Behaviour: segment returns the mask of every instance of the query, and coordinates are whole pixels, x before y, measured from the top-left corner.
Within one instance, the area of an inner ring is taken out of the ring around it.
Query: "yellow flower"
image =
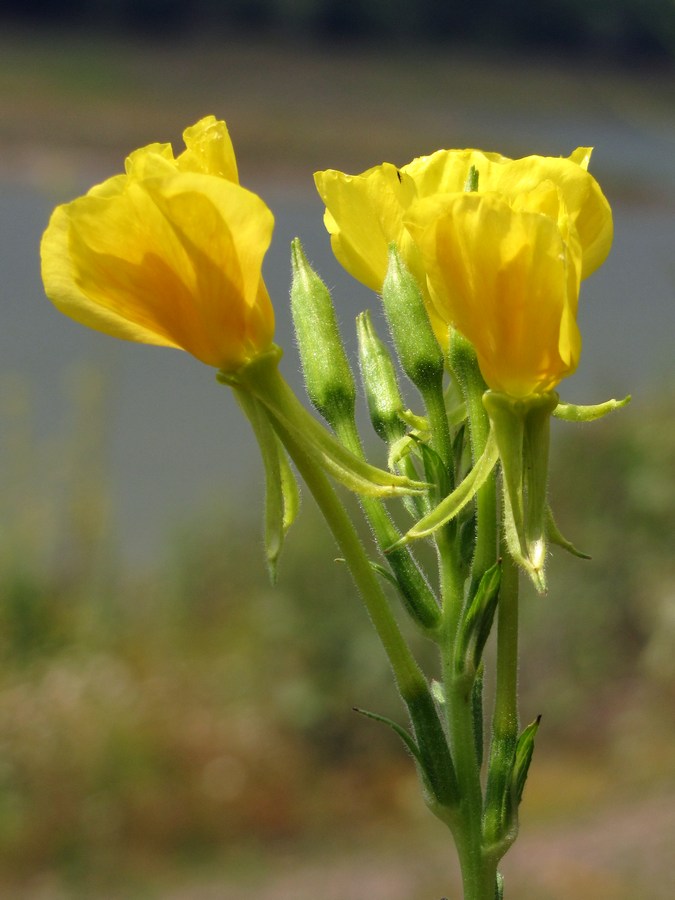
[[[126,172],[92,188],[85,196],[56,208],[41,242],[42,274],[46,294],[63,313],[87,326],[119,338],[186,350],[202,362],[232,372],[271,347],[275,316],[260,270],[272,237],[273,215],[261,199],[239,185],[235,157],[226,125],[210,115],[184,132],[186,149],[175,159],[170,144],[151,144],[132,153],[126,161]]]
[[[421,285],[438,339],[444,342],[451,324],[475,345],[483,374],[490,388],[517,396],[549,390],[576,367],[581,347],[576,321],[579,282],[598,268],[607,256],[613,239],[610,207],[596,182],[587,171],[591,150],[580,147],[568,159],[533,156],[517,160],[475,150],[438,151],[398,169],[387,163],[354,177],[333,171],[316,173],[315,181],[326,206],[325,221],[336,257],[353,276],[378,291],[386,273],[388,244],[396,241],[402,257]],[[478,191],[468,192],[472,168],[478,176]]]

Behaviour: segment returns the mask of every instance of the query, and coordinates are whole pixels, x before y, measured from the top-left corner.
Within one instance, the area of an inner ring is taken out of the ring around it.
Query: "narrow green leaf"
[[[501,579],[501,565],[499,561],[484,573],[463,617],[460,627],[458,638],[456,662],[458,666],[475,670],[479,666],[483,650],[491,629],[498,602]]]
[[[540,724],[541,716],[527,726],[518,738],[515,755],[512,778],[512,786],[516,807],[520,804],[534,749],[534,740]]]
[[[357,707],[353,707],[354,711],[366,717],[384,724],[391,728],[399,737],[413,756],[421,768],[423,767],[422,759],[417,745],[411,735],[400,725],[387,717]]]

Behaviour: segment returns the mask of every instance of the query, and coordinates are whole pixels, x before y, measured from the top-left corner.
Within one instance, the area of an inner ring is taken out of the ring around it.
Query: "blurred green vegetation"
[[[147,573],[122,571],[116,559],[110,499],[106,490],[102,386],[91,372],[73,397],[73,418],[60,436],[37,440],[31,426],[30,398],[16,385],[2,394],[12,400],[2,412],[0,540],[0,884],[5,894],[44,871],[91,890],[172,869],[246,856],[263,847],[329,843],[350,832],[409,827],[424,815],[409,760],[389,731],[353,714],[354,704],[401,717],[382,651],[313,507],[306,503],[283,558],[278,586],[267,583],[257,516],[214,504],[172,530],[163,559]],[[675,694],[675,565],[671,548],[675,524],[675,397],[670,396],[591,425],[557,428],[551,498],[563,531],[594,557],[590,563],[554,553],[548,598],[525,595],[522,634],[522,702],[524,719],[545,714],[525,817],[546,820],[563,797],[558,816],[572,816],[637,791],[672,789],[673,704]]]

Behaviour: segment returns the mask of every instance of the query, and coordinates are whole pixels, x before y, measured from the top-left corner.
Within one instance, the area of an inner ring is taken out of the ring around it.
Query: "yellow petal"
[[[531,192],[540,184],[547,181],[553,182],[560,190],[570,217],[578,232],[583,252],[582,280],[593,273],[605,260],[611,248],[613,237],[613,227],[611,209],[598,184],[586,170],[590,154],[589,148],[579,148],[570,159],[534,156],[506,162],[502,165],[490,168],[485,175],[480,171],[479,191],[496,191],[511,201],[519,195]]]
[[[446,323],[454,325],[475,347],[483,376],[491,388],[517,397],[549,390],[576,368],[580,352],[580,338],[575,319],[579,270],[578,245],[566,245],[554,220],[538,212],[516,211],[497,194],[471,194],[442,195],[419,202],[410,209],[406,222],[420,248],[427,273],[432,302]]]
[[[498,165],[509,160],[499,154],[468,149],[466,150],[440,150],[431,155],[417,158],[410,163],[402,167],[401,172],[410,176],[414,181],[419,199],[438,193],[463,192],[472,165],[481,174],[481,178],[487,178],[493,165]],[[479,190],[483,190],[483,184],[479,179]]]
[[[183,348],[207,364],[227,369],[236,368],[271,344],[274,320],[268,295],[261,283],[261,263],[270,241],[274,218],[261,199],[224,178],[181,172],[168,179],[127,180],[123,191],[111,188],[93,193],[55,211],[42,243],[43,277],[47,294],[61,310],[82,323],[117,337]]]
[[[237,164],[231,139],[225,122],[216,120],[215,116],[207,116],[183,132],[186,149],[177,159],[179,170],[214,175],[239,183]]]
[[[404,233],[402,221],[403,213],[415,197],[415,190],[411,179],[403,176],[393,164],[383,164],[359,175],[349,175],[333,170],[329,170],[315,173],[315,183],[327,209],[324,221],[331,236],[331,244],[336,257],[346,270],[362,283],[376,291],[380,291],[387,271],[389,244],[396,242],[407,265],[413,272],[417,267],[407,256],[415,252],[408,239],[408,248],[401,246]]]
[[[67,205],[55,208],[42,239],[41,250],[42,277],[46,294],[60,311],[84,325],[121,338],[151,344],[175,347],[179,346],[167,336],[143,325],[138,321],[129,320],[112,305],[100,305],[93,301],[79,285],[78,263],[71,254],[71,215]]]

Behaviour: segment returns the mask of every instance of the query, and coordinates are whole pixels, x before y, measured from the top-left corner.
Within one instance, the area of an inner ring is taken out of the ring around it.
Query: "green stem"
[[[448,419],[443,392],[442,374],[437,382],[431,382],[420,388],[427,413],[431,434],[431,445],[441,459],[451,480],[451,485],[454,485],[454,479],[453,452]]]
[[[453,764],[428,684],[401,633],[376,574],[373,569],[352,523],[335,491],[324,473],[311,456],[279,420],[272,417],[276,430],[314,498],[331,530],[346,561],[391,665],[400,694],[409,710],[421,758],[424,776],[433,795],[430,802],[435,811],[454,804],[457,793]]]
[[[375,498],[363,496],[358,499],[369,522],[379,546],[386,554],[387,561],[396,578],[400,591],[413,619],[425,630],[434,629],[438,624],[440,617],[439,606],[432,590],[408,547],[402,547],[389,551],[390,547],[399,541],[401,535],[382,502]],[[336,436],[351,453],[360,458],[365,459],[361,443],[353,416],[345,416],[335,423]]]
[[[461,868],[465,900],[495,900],[496,862],[484,854],[482,829],[483,801],[479,762],[476,749],[473,697],[474,674],[458,670],[455,661],[456,638],[463,606],[463,584],[457,573],[457,566],[447,559],[447,548],[442,549],[444,565],[444,631],[441,644],[448,725],[460,799],[456,814],[449,822],[457,848]]]
[[[485,818],[486,843],[494,847],[497,858],[501,858],[518,834],[517,810],[513,809],[510,788],[514,757],[519,732],[518,689],[518,633],[519,573],[517,565],[504,546],[498,614],[495,706],[492,721],[492,737],[489,758]]]

